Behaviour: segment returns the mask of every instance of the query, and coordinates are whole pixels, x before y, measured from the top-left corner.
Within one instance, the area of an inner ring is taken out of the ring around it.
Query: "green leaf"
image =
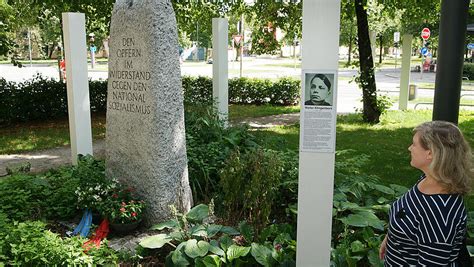
[[[351,251],[353,252],[357,252],[362,251],[366,248],[365,247],[361,241],[357,240],[351,243]]]
[[[358,204],[351,202],[341,202],[340,205],[340,209],[343,210],[359,210],[361,208]]]
[[[215,240],[211,240],[210,244],[209,249],[210,252],[220,256],[225,256],[225,254],[224,250],[221,249],[218,244]]]
[[[208,242],[204,241],[198,241],[195,239],[191,239],[186,242],[186,244],[184,250],[187,256],[192,257],[190,258],[202,257],[206,255],[208,253],[210,244]]]
[[[183,233],[179,231],[175,231],[177,232],[171,232],[169,235],[171,238],[180,242],[184,241],[185,237]]]
[[[222,263],[219,257],[215,255],[208,255],[202,259],[202,261],[205,267],[220,267]]]
[[[225,233],[231,235],[238,235],[241,233],[235,229],[235,228],[227,226],[223,226],[220,231],[223,233]]]
[[[340,219],[344,224],[353,226],[358,227],[365,227],[370,226],[376,229],[380,230],[384,230],[384,225],[382,221],[374,214],[371,212],[359,212],[355,214],[351,214],[344,218]]]
[[[224,251],[227,251],[230,246],[234,243],[231,238],[227,235],[223,235],[219,240]]]
[[[168,220],[170,221],[163,222],[155,225],[151,227],[151,230],[156,230],[171,229],[175,228],[179,226],[179,223],[175,220]]]
[[[379,259],[378,251],[374,250],[370,250],[368,254],[368,259],[370,263],[370,266],[378,267],[382,267],[384,266],[383,262]]]
[[[207,236],[207,232],[205,226],[201,225],[197,225],[195,226],[194,226],[189,230],[192,236],[206,237]]]
[[[377,199],[377,201],[380,205],[381,204],[385,203],[389,200],[384,197],[381,197]]]
[[[172,252],[172,260],[174,264],[174,266],[186,266],[190,265],[190,264],[183,253],[179,250],[176,250]]]
[[[185,216],[188,221],[195,222],[202,222],[202,220],[209,216],[209,210],[208,206],[203,204],[199,204],[191,209]]]
[[[222,225],[211,224],[206,227],[207,235],[208,238],[212,238],[214,236],[222,229]]]
[[[359,213],[367,219],[368,225],[376,229],[383,231],[384,229],[384,225],[383,221],[379,219],[376,215],[370,212],[362,212],[364,213]]]
[[[395,191],[395,195],[398,196],[402,195],[403,194],[408,191],[408,188],[406,187],[394,184],[390,184],[390,188],[391,188]]]
[[[167,234],[160,234],[156,235],[145,238],[140,242],[140,246],[147,248],[154,249],[163,247],[166,243],[168,243],[173,239]]]
[[[252,228],[246,221],[242,221],[239,225],[239,230],[240,232],[247,242],[249,242],[253,241],[253,230]]]
[[[252,255],[258,263],[264,266],[271,266],[272,264],[272,250],[265,246],[256,243],[252,243],[251,246],[251,253]]]
[[[359,227],[366,227],[368,226],[368,222],[367,221],[362,215],[358,214],[351,214],[346,217],[340,219],[344,224]]]
[[[246,247],[238,246],[234,244],[232,244],[227,250],[227,258],[230,262],[237,258],[246,256],[250,251],[251,249],[251,247]]]
[[[396,194],[395,193],[395,191],[393,189],[383,185],[378,184],[374,184],[373,187],[375,189],[385,194],[392,195]]]

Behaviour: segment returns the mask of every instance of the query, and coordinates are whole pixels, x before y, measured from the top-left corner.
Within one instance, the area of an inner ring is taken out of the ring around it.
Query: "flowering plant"
[[[127,187],[129,188],[122,187],[118,188],[108,195],[101,207],[101,211],[103,216],[109,219],[111,223],[125,224],[130,223],[140,222],[143,216],[143,212],[145,207],[145,202],[134,197],[132,193],[134,191],[133,188]]]
[[[118,183],[116,180],[110,180],[104,179],[101,181],[97,181],[86,183],[79,185],[75,191],[77,198],[77,204],[78,208],[82,208],[91,209],[96,211],[100,211],[102,204],[108,195],[117,187]]]

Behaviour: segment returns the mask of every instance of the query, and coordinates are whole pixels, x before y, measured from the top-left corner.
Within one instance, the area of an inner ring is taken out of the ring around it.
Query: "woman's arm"
[[[379,251],[379,256],[380,260],[383,260],[385,256],[386,249],[388,237],[388,234],[386,234],[386,235],[380,246]]]

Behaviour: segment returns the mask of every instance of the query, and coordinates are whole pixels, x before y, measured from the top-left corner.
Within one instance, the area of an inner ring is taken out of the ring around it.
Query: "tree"
[[[347,65],[350,65],[352,60],[353,45],[356,39],[357,29],[357,25],[355,15],[354,4],[350,1],[341,2],[341,7],[340,30],[340,35],[339,39],[340,45],[348,46],[348,58]]]
[[[282,43],[276,37],[276,30],[281,29],[285,34],[283,41],[293,44],[294,40],[301,38],[302,30],[302,1],[255,1],[255,3],[246,9],[246,16],[249,25],[252,30],[252,53],[259,54],[275,54],[280,52]]]
[[[11,50],[13,49],[14,45],[13,37],[11,33],[11,29],[12,27],[11,22],[13,19],[13,10],[11,6],[9,6],[5,0],[0,0],[0,56],[4,56],[8,55]]]
[[[377,104],[376,83],[375,81],[374,68],[371,47],[369,36],[369,29],[367,11],[367,0],[355,0],[354,2],[356,15],[357,19],[358,33],[359,59],[360,67],[360,75],[358,78],[358,83],[363,93],[363,120],[370,123],[378,123],[381,113],[381,111]]]

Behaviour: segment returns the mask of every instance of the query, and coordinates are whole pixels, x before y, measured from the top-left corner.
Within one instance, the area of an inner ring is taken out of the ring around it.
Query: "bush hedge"
[[[62,82],[50,79],[46,79],[38,75],[31,80],[20,83],[9,82],[0,77],[0,125],[16,122],[22,122],[67,117],[67,100],[66,85]],[[300,83],[297,79],[283,78],[275,82],[265,79],[236,78],[229,80],[229,104],[252,104],[293,105],[299,102]],[[185,104],[212,103],[212,78],[204,77],[182,77],[184,95]],[[107,81],[89,81],[91,113],[106,112],[107,86]]]
[[[465,62],[463,67],[463,71],[462,75],[463,77],[467,77],[470,80],[474,80],[474,63],[469,63]]]

